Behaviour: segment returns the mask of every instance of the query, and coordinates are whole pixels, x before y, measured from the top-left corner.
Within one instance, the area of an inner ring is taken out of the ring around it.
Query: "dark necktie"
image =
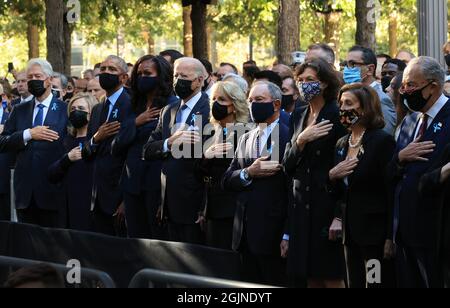
[[[421,125],[419,129],[418,136],[416,137],[421,138],[425,135],[425,134],[427,130],[428,126],[428,122],[429,116],[426,114],[425,113],[422,117],[422,121]]]
[[[182,122],[182,116],[183,112],[189,107],[185,104],[183,104],[180,108],[177,113],[176,120],[176,124],[181,124]]]
[[[256,158],[260,158],[261,156],[261,133],[259,130],[257,135],[256,142]]]
[[[34,120],[33,127],[42,126],[43,124],[44,113],[43,110],[45,106],[42,104],[38,104],[37,106],[39,110],[38,111]]]
[[[100,125],[102,125],[107,121],[109,113],[110,106],[111,104],[109,100],[106,100],[105,104],[101,117],[101,121]]]
[[[7,108],[3,107],[2,106],[3,111],[2,116],[0,120],[0,124],[3,125],[6,121],[6,116]]]

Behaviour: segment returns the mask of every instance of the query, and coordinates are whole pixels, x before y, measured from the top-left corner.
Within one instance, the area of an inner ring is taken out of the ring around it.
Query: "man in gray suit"
[[[376,54],[370,49],[357,45],[351,48],[347,56],[347,65],[344,70],[344,80],[347,84],[350,83],[361,82],[365,85],[370,86],[375,89],[379,96],[386,125],[384,129],[389,134],[394,135],[397,123],[397,116],[394,104],[387,94],[383,92],[381,84],[377,82],[375,77],[377,65],[377,61]]]

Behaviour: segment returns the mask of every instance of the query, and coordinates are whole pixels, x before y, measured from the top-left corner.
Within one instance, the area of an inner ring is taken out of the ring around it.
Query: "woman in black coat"
[[[426,174],[422,177],[419,189],[424,196],[428,197],[436,201],[429,205],[434,206],[434,210],[436,210],[436,224],[435,222],[437,240],[436,244],[437,268],[438,274],[437,281],[444,284],[442,285],[446,288],[450,288],[450,146],[448,144],[440,161],[436,166],[434,170]]]
[[[388,260],[392,258],[393,238],[393,203],[390,197],[390,187],[387,178],[388,165],[394,154],[396,144],[393,137],[383,131],[385,124],[378,95],[371,87],[358,83],[344,86],[341,91],[339,98],[341,113],[341,123],[350,130],[349,134],[338,141],[335,153],[335,167],[329,173],[332,190],[337,206],[343,207],[343,230],[348,283],[350,288],[394,287],[393,280],[393,266]],[[375,262],[381,266],[378,276],[371,276],[366,274],[373,268]],[[372,277],[373,281],[365,281],[368,276]]]
[[[211,106],[211,124],[214,125],[214,134],[208,141],[212,146],[207,145],[204,157],[198,165],[198,173],[205,182],[205,210],[204,214],[206,221],[206,242],[208,246],[223,249],[232,250],[232,244],[233,224],[236,208],[236,194],[233,192],[225,191],[221,185],[223,176],[230,166],[237,146],[239,138],[250,130],[247,125],[249,117],[249,111],[245,93],[236,83],[228,82],[219,82],[214,85],[212,89]]]
[[[128,121],[124,123],[112,143],[112,155],[126,158],[125,166],[121,180],[121,187],[124,193],[125,214],[128,232],[128,236],[132,238],[163,239],[167,237],[165,230],[157,219],[157,212],[161,202],[161,161],[143,161],[142,156],[143,147],[156,127],[161,109],[167,105],[178,100],[173,94],[173,71],[171,66],[163,57],[147,55],[139,59],[135,65],[131,77],[132,105],[135,115]]]
[[[68,107],[70,125],[68,129],[69,133],[65,138],[64,142],[64,146],[67,152],[62,158],[50,166],[48,172],[49,180],[53,183],[64,183],[64,188],[66,191],[66,208],[60,212],[64,213],[62,219],[64,220],[63,225],[70,229],[85,231],[91,231],[91,203],[93,180],[93,167],[92,162],[82,160],[82,146],[87,140],[87,130],[92,109],[97,102],[95,98],[91,95],[86,93],[79,93],[70,100]]]
[[[328,287],[343,287],[344,270],[343,251],[342,244],[329,238],[330,228],[339,225],[340,213],[327,190],[328,176],[329,171],[334,165],[334,149],[337,141],[346,134],[345,128],[340,124],[339,111],[336,101],[340,85],[334,68],[323,60],[319,59],[308,60],[298,68],[296,73],[302,99],[309,104],[307,108],[295,111],[291,119],[291,131],[293,135],[287,146],[283,164],[286,172],[293,179],[292,183],[293,199],[290,208],[288,230],[281,245],[282,255],[288,255],[288,272],[291,286]]]

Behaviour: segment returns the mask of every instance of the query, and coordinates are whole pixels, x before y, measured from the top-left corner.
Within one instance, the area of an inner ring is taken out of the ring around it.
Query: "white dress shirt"
[[[29,97],[23,98],[21,96],[21,99],[20,104],[25,103],[30,101],[35,97],[32,95],[27,96]]]
[[[50,106],[51,102],[53,99],[53,94],[49,93],[51,94],[42,102],[39,102],[37,98],[35,100],[35,104],[33,113],[32,124],[34,124],[34,121],[39,110],[38,105],[40,104],[44,105],[43,112],[43,123],[45,123],[46,117],[48,113]],[[31,139],[32,139],[30,131],[30,129],[28,129],[23,132],[23,138],[25,146]]]
[[[111,113],[113,109],[114,108],[117,101],[122,94],[124,90],[123,86],[122,88],[121,88],[110,96],[108,98],[107,96],[107,101],[109,100],[110,103],[109,108],[107,119],[108,120],[109,120]]]
[[[434,120],[441,110],[445,105],[449,99],[449,98],[442,94],[441,96],[436,102],[426,113],[428,117],[427,130],[433,122]],[[419,121],[415,131],[414,140],[418,138],[419,131],[422,125],[424,118],[422,115],[420,118],[419,116]]]

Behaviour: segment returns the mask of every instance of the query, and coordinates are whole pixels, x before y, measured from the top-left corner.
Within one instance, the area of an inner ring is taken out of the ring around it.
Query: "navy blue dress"
[[[68,153],[74,148],[83,144],[87,141],[87,137],[77,138],[67,135],[64,141],[64,147],[67,153],[60,159],[50,166],[48,172],[49,180],[54,183],[63,183],[66,196],[66,222],[67,228],[76,230],[87,231],[91,231],[91,200],[93,181],[93,166],[92,162],[83,160],[75,162],[71,162],[68,157]]]

